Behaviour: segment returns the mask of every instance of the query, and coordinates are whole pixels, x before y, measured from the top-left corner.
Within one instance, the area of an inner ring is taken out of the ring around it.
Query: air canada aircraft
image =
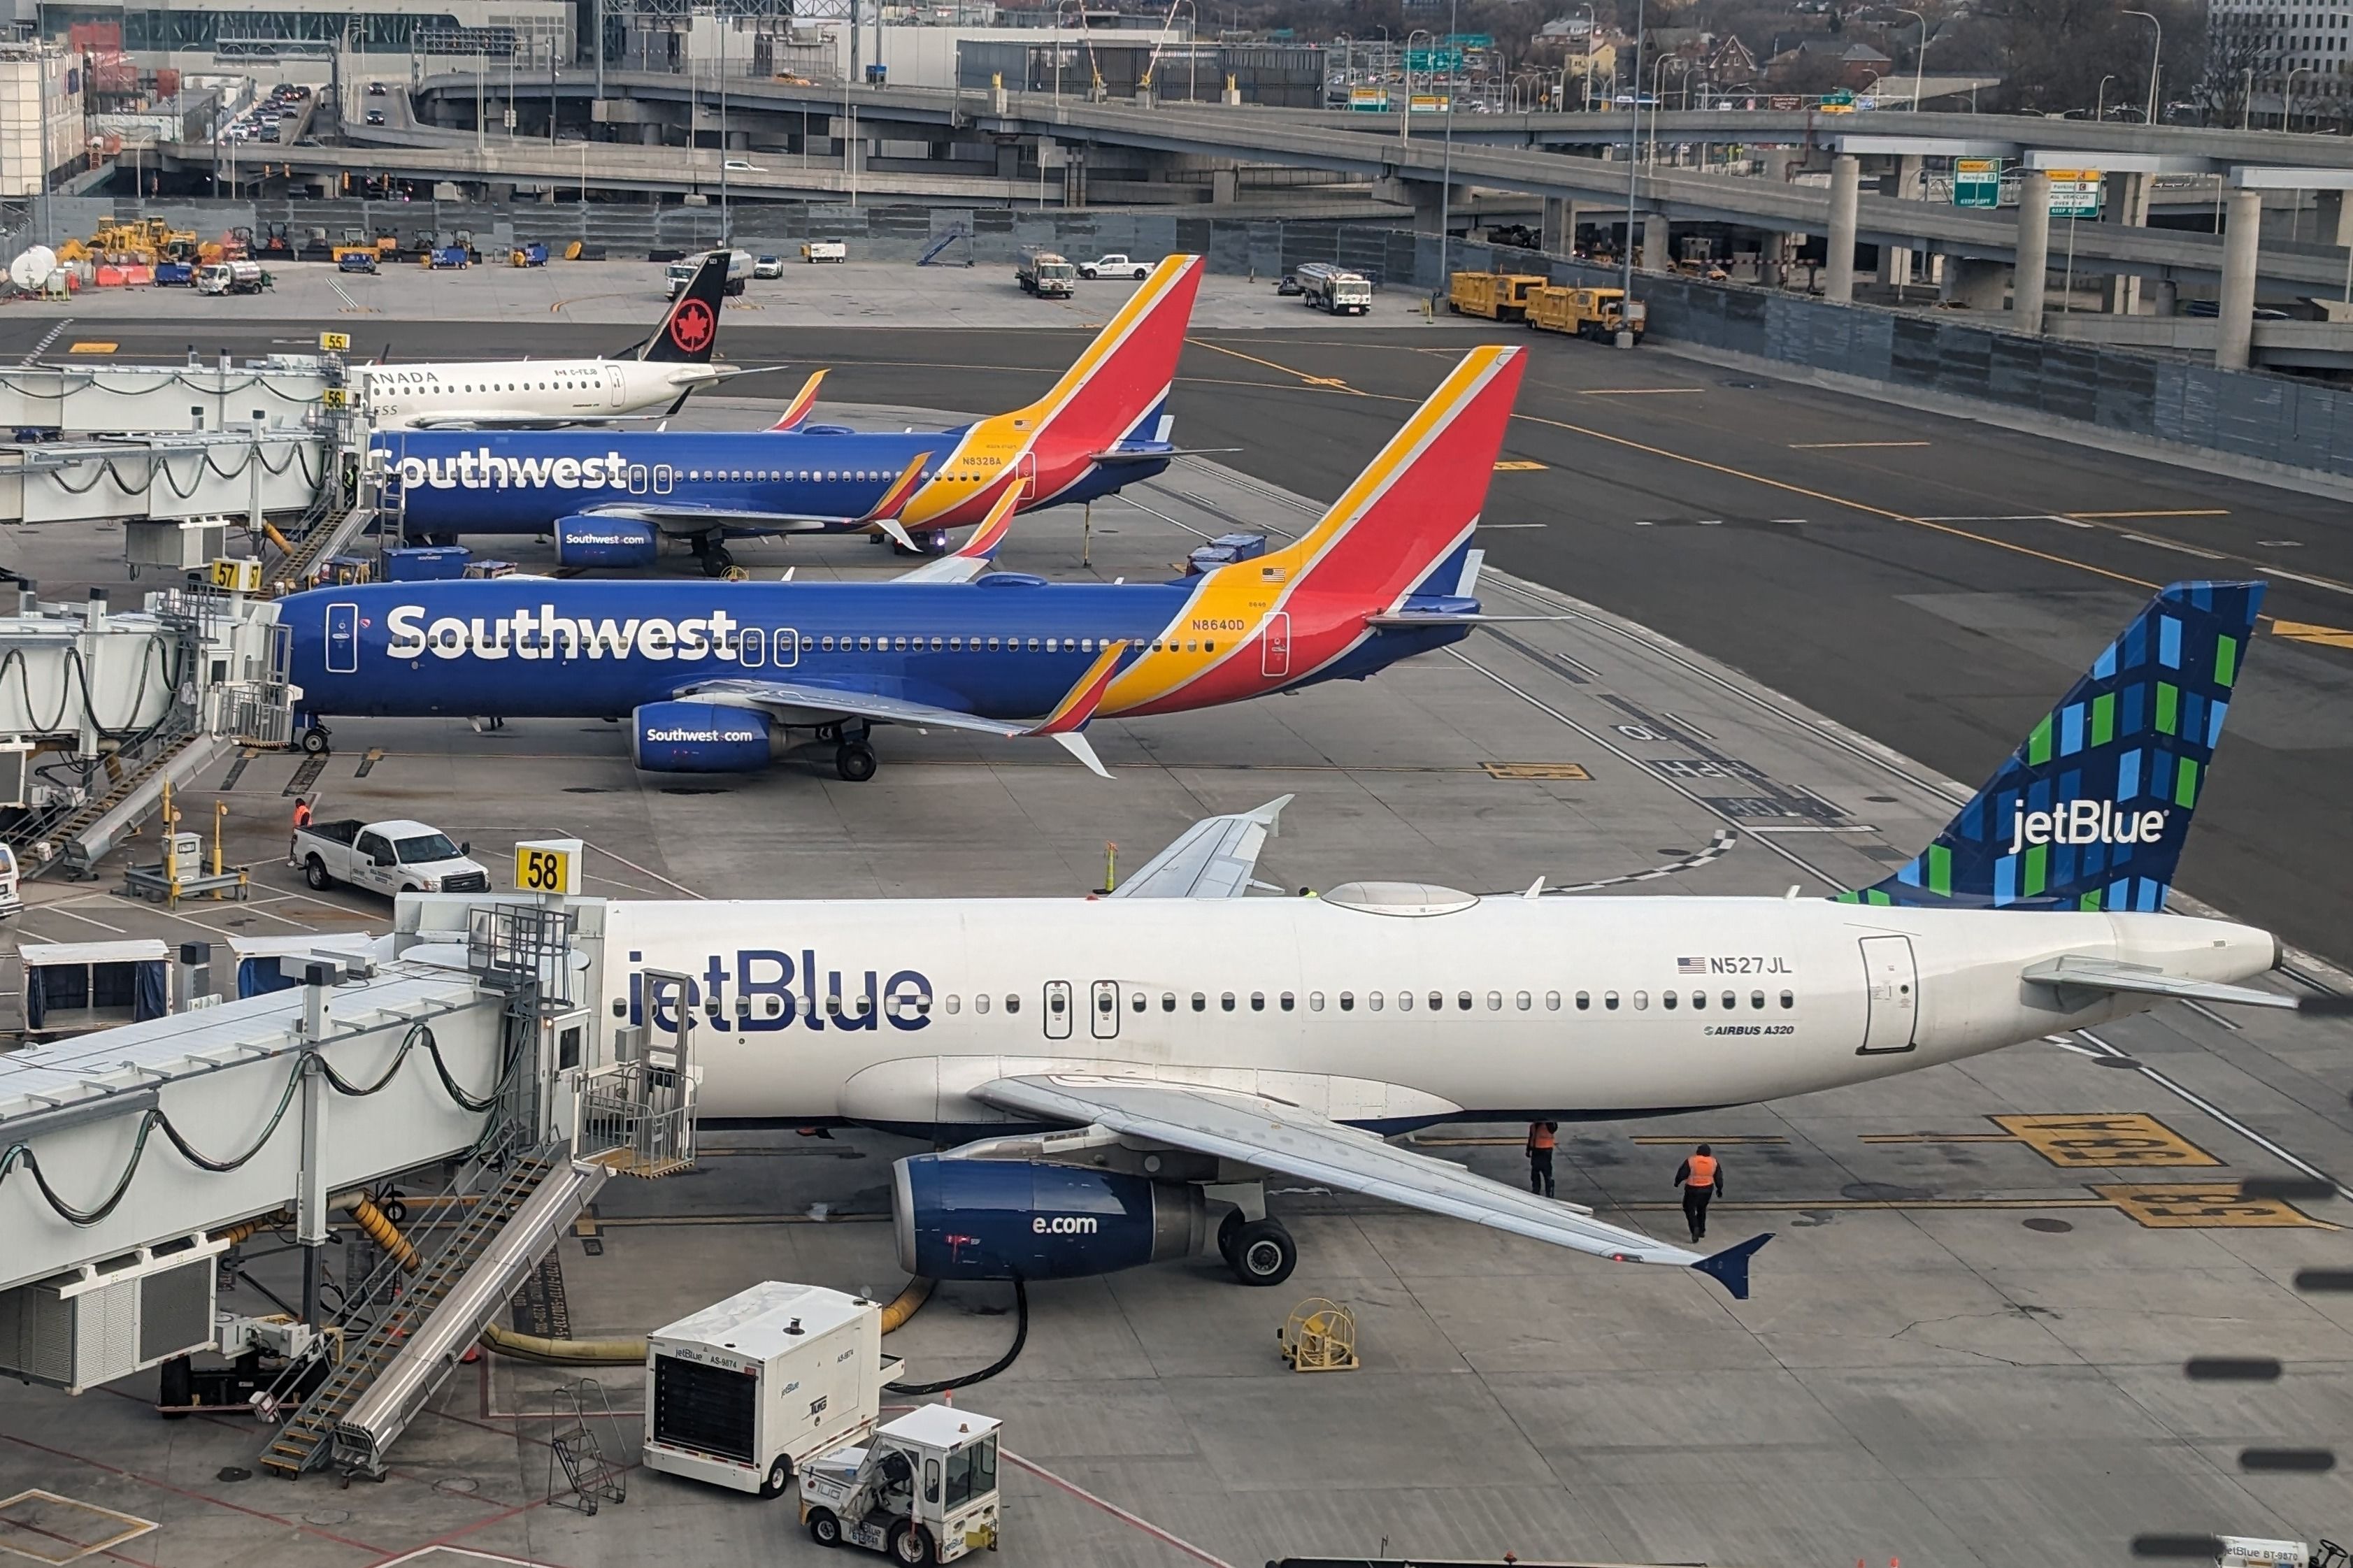
[[[1054,740],[1102,773],[1082,730],[1092,718],[1166,713],[1231,702],[1340,678],[1356,679],[1463,637],[1480,618],[1472,539],[1523,371],[1522,350],[1495,347],[1471,352],[1316,523],[1288,546],[1174,584],[1057,584],[1018,574],[980,574],[1021,493],[998,485],[973,542],[896,582],[712,583],[503,579],[320,588],[282,601],[309,750],[326,749],[325,720],[341,715],[627,718],[637,766],[664,773],[743,772],[766,765],[801,731],[833,747],[839,775],[856,782],[874,774],[871,726],[891,723]],[[752,432],[738,440],[787,447],[816,437]]]
[[[1367,1194],[1619,1261],[1694,1267],[1744,1299],[1761,1236],[1704,1257],[1384,1139],[1437,1123],[1650,1117],[1776,1100],[1912,1071],[2143,1011],[2168,999],[2282,1007],[2301,1004],[2249,984],[2278,963],[2277,940],[2246,924],[2166,913],[2165,902],[2252,634],[2261,583],[2186,583],[2159,593],[1921,855],[1874,887],[1835,898],[1613,897],[1468,893],[1420,883],[1352,881],[1312,898],[1246,897],[1284,802],[1199,822],[1107,898],[617,903],[605,907],[599,1019],[682,1047],[701,1071],[699,1116],[798,1124],[858,1123],[960,1146],[899,1161],[894,1184],[901,1263],[925,1278],[1039,1279],[1088,1275],[1190,1255],[1212,1238],[1241,1282],[1271,1286],[1291,1274],[1298,1250],[1264,1203],[1270,1177]],[[429,929],[414,900],[401,905],[403,932]]]
[[[693,391],[749,372],[712,363],[729,258],[715,251],[673,303],[653,332],[624,353],[611,358],[382,363],[353,366],[349,374],[356,406],[376,431],[540,429],[607,423],[650,414],[673,415]]]
[[[779,429],[744,431],[388,432],[371,438],[371,464],[384,475],[383,504],[398,514],[406,535],[451,540],[471,534],[551,534],[559,563],[568,567],[649,567],[665,539],[686,542],[712,576],[730,568],[729,539],[809,532],[879,532],[910,552],[945,552],[951,530],[979,523],[1004,490],[1018,490],[1020,511],[1099,498],[1164,471],[1180,450],[1170,443],[1166,404],[1201,276],[1201,258],[1176,255],[1163,260],[1045,396],[1027,406],[946,430],[865,431],[805,422],[815,384],[806,387]]]

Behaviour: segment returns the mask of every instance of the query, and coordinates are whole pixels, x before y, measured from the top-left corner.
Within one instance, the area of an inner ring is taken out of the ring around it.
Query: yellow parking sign
[[[579,893],[583,842],[575,838],[516,843],[515,849],[514,885],[519,891],[533,893],[574,895]]]
[[[322,331],[318,339],[322,353],[346,353],[351,347],[350,334],[334,331]]]

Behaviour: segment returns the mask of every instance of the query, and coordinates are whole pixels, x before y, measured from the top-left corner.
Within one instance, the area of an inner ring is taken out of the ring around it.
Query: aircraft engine
[[[741,708],[687,700],[644,704],[634,710],[631,721],[632,762],[641,771],[673,773],[730,773],[754,771],[765,766],[781,748],[782,738],[762,713]]]
[[[565,567],[643,568],[656,564],[659,538],[652,524],[632,518],[590,514],[572,514],[556,519],[553,528],[557,562]]]
[[[985,1279],[1078,1278],[1188,1257],[1200,1248],[1206,1233],[1204,1199],[1195,1185],[1036,1161],[946,1158],[926,1153],[902,1159],[894,1166],[894,1222],[900,1264],[910,1273],[931,1279]]]

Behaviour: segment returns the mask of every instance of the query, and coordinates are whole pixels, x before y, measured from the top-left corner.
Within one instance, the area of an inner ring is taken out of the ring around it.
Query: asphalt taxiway
[[[1676,1234],[1672,1171],[1700,1138],[1728,1162],[1717,1235],[1776,1230],[1745,1304],[1691,1272],[1623,1267],[1314,1189],[1275,1194],[1303,1256],[1284,1289],[1242,1289],[1211,1259],[1035,1288],[1024,1354],[958,1401],[1008,1420],[1008,1563],[1240,1567],[1294,1552],[1747,1564],[2126,1563],[2139,1534],[2340,1535],[2353,1518],[2353,1483],[2308,1458],[2353,1426],[2353,1298],[2299,1289],[2299,1271],[2345,1268],[2353,1135],[2341,1079],[2353,1026],[2170,1005],[2124,1025],[1852,1089],[1710,1115],[1563,1128],[1563,1194],[1663,1236]],[[1884,875],[1950,815],[1951,780],[1716,659],[1556,588],[1517,575],[1489,584],[1498,607],[1563,618],[1497,627],[1372,679],[1210,712],[1095,727],[1108,784],[1044,747],[886,731],[876,780],[845,784],[816,753],[754,776],[676,779],[634,773],[616,726],[581,722],[345,721],[314,787],[329,815],[419,816],[482,848],[563,833],[592,845],[590,891],[623,898],[1083,893],[1205,815],[1296,795],[1260,874],[1286,888],[1390,875],[1512,897],[1539,874],[1593,897],[1829,892]],[[502,1561],[584,1568],[680,1557],[718,1565],[824,1561],[779,1503],[631,1470],[628,1500],[589,1518],[549,1506],[545,1412],[558,1374],[495,1361],[462,1372],[406,1437],[382,1486],[248,1479],[261,1435],[242,1418],[158,1422],[138,1382],[71,1402],[49,1390],[0,1385],[0,1499],[29,1488],[154,1523],[121,1557],[174,1568]],[[886,1164],[912,1146],[874,1133],[811,1140],[783,1131],[717,1132],[694,1174],[607,1188],[593,1224],[557,1248],[573,1333],[632,1335],[767,1277],[893,1292]],[[227,803],[231,855],[256,866],[256,900],[162,910],[57,882],[37,883],[16,935],[50,938],[381,927],[386,906],[353,891],[311,894],[278,859],[301,759],[263,753],[189,798]],[[1250,474],[1197,462],[1117,503],[1023,519],[1003,564],[1057,577],[1155,575],[1236,518],[1295,530],[1314,503]],[[1000,1287],[944,1288],[889,1344],[927,1380],[992,1362],[1014,1331]],[[1273,1332],[1295,1300],[1321,1294],[1356,1310],[1364,1371],[1300,1377],[1277,1359]],[[1600,528],[1556,465],[1498,474],[1495,521],[1551,521],[1522,558]],[[2027,716],[1990,742],[1949,736],[1966,775],[1986,771],[2072,675],[2061,642],[1967,634],[2012,654]],[[1508,1182],[1522,1176],[1518,1127],[1432,1128],[1421,1143]],[[756,570],[890,571],[882,551],[835,540],[765,549]],[[2138,590],[2122,584],[2073,603],[2084,637],[2120,625]],[[2272,1379],[2221,1384],[2186,1375],[2190,1357],[2276,1358]],[[27,570],[63,582],[76,542],[50,533],[19,541]],[[1629,540],[1769,537],[1658,515]],[[2315,1175],[2337,1196],[2247,1196],[2240,1182]],[[626,1373],[602,1373],[632,1456],[638,1388]],[[0,1508],[0,1545],[58,1548]],[[96,1530],[51,1506],[39,1528]]]

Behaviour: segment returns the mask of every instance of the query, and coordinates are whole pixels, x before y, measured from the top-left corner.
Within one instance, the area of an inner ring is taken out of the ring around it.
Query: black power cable
[[[984,1382],[1002,1373],[1011,1366],[1020,1354],[1026,1342],[1029,1321],[1025,1282],[1017,1276],[1013,1280],[1017,1314],[1017,1331],[1010,1346],[997,1361],[976,1372],[929,1384],[911,1384],[893,1383],[886,1385],[887,1392],[902,1396],[924,1397]]]

